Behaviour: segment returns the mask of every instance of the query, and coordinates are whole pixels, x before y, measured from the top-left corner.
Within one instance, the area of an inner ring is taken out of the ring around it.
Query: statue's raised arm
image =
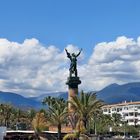
[[[79,52],[76,56],[77,57],[81,54],[82,48],[81,48]]]
[[[82,50],[83,49],[80,50],[78,54],[73,53],[71,54],[66,50],[68,49],[65,49],[67,56],[70,60],[71,62],[69,70],[70,72],[70,76],[71,78],[74,74],[76,78],[77,76],[77,58],[80,54]]]
[[[67,50],[66,48],[65,50],[67,54],[67,57],[71,59],[71,55],[70,54]]]

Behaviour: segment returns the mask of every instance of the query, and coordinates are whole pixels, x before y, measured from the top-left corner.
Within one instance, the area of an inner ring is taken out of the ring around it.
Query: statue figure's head
[[[73,52],[72,55],[74,58],[76,56]]]

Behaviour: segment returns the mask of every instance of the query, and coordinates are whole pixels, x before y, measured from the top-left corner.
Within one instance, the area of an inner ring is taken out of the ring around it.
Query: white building
[[[140,101],[138,102],[128,102],[120,103],[116,104],[108,105],[103,106],[103,114],[107,114],[112,116],[113,113],[116,113],[121,115],[123,121],[127,122],[129,126],[130,125],[140,125]]]

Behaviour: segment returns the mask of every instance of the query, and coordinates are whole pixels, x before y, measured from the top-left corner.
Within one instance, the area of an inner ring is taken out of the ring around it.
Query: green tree
[[[80,94],[80,96],[78,96],[72,97],[72,100],[70,102],[74,110],[74,112],[76,112],[78,116],[79,120],[78,119],[78,124],[79,122],[82,123],[86,131],[87,131],[89,126],[89,122],[91,119],[92,117],[93,119],[93,115],[99,111],[103,105],[103,101],[99,100],[96,98],[96,94],[91,92],[87,93],[84,93],[83,90]]]
[[[120,124],[122,124],[121,118],[122,119],[121,115],[117,113],[113,113],[112,115],[113,127],[113,131],[117,132],[121,131],[121,127]]]
[[[74,139],[81,140],[90,140],[90,139],[87,135],[79,133],[69,133],[71,134],[66,134],[63,139],[64,140],[76,140]]]
[[[36,115],[37,112],[33,109],[31,109],[26,112],[26,116],[28,124],[29,129],[31,129],[32,125],[31,123]]]
[[[49,107],[53,106],[55,104],[56,100],[60,100],[58,98],[54,98],[54,97],[49,96],[45,98],[44,97],[42,104],[45,105],[47,104]],[[60,99],[63,100],[63,99],[64,98]]]
[[[40,140],[40,132],[43,132],[41,131],[46,130],[47,126],[47,122],[45,116],[46,115],[42,112],[38,112],[38,114],[37,112],[34,118],[33,117],[32,125],[35,131],[35,133],[37,140]]]
[[[113,113],[112,116],[113,121],[114,125],[118,126],[121,122],[122,117],[121,116],[121,115],[117,113]]]
[[[109,127],[112,127],[113,125],[113,121],[111,116],[109,115],[107,115],[102,113],[97,117],[95,117],[95,121],[98,125],[97,126],[97,132],[100,133],[104,134],[108,132],[109,132]]]
[[[1,124],[7,127],[9,127],[10,123],[10,119],[12,115],[13,111],[13,107],[9,104],[1,104],[0,107],[0,113],[1,117],[2,121],[1,119]]]
[[[22,110],[18,108],[14,108],[13,113],[13,120],[15,124],[16,128],[16,130],[20,129],[19,126],[20,123],[25,116],[22,114],[24,114],[24,110],[23,112]]]
[[[62,124],[66,123],[66,120],[68,115],[67,102],[62,98],[57,99],[59,98],[57,98],[49,97],[49,100],[44,100],[44,104],[47,104],[48,105],[47,116],[47,120],[50,124],[51,125],[57,126],[58,130],[58,140],[61,140],[62,138],[61,134],[61,130]]]

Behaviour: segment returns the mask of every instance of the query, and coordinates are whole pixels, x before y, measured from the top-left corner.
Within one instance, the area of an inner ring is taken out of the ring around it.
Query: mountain
[[[35,97],[30,97],[30,99],[37,101],[42,102],[44,98],[50,96],[58,98],[64,98],[66,101],[68,99],[68,95],[67,92],[54,92],[45,94]]]
[[[67,92],[59,92],[44,94],[37,97],[29,97],[29,98],[21,96],[21,95],[15,93],[7,92],[0,91],[0,104],[4,103],[13,105],[14,106],[24,109],[31,108],[38,109],[46,107],[47,106],[43,106],[42,104],[42,100],[46,97],[51,96],[60,98],[61,97],[62,97],[67,100],[68,94],[67,96]]]
[[[4,92],[0,91],[0,103],[6,103],[11,104],[17,107],[25,109],[23,108],[33,108],[38,109],[42,107],[40,106],[42,106],[40,102],[27,98],[24,97],[20,95],[13,93],[8,92]]]
[[[140,101],[140,82],[134,82],[136,83],[131,83],[120,85],[114,83],[97,92],[97,98],[100,99],[104,100],[107,103],[117,103],[125,101]],[[28,98],[17,94],[8,92],[4,92],[0,91],[0,103],[9,103],[17,107],[24,108],[32,108],[39,109],[43,107],[41,103],[44,98],[50,96],[61,98],[61,97],[65,99],[66,101],[68,98],[68,93],[66,92],[54,92],[41,95],[37,97]]]
[[[136,82],[134,83],[129,83],[121,85],[116,84],[112,84],[106,87],[100,91],[97,92],[97,98],[104,100],[107,103],[118,103],[124,101],[140,101],[140,82]]]
[[[133,83],[129,83],[121,85],[119,85],[115,83],[108,86],[107,86],[101,90],[96,92],[97,94],[97,98],[100,99],[101,99],[107,103],[119,103],[125,101],[140,101],[140,82],[137,82]],[[68,98],[68,93],[66,92],[56,92],[52,93],[48,93],[37,97],[31,98],[37,101],[41,101],[46,97],[51,96],[60,98],[61,97],[65,99],[66,101]]]

